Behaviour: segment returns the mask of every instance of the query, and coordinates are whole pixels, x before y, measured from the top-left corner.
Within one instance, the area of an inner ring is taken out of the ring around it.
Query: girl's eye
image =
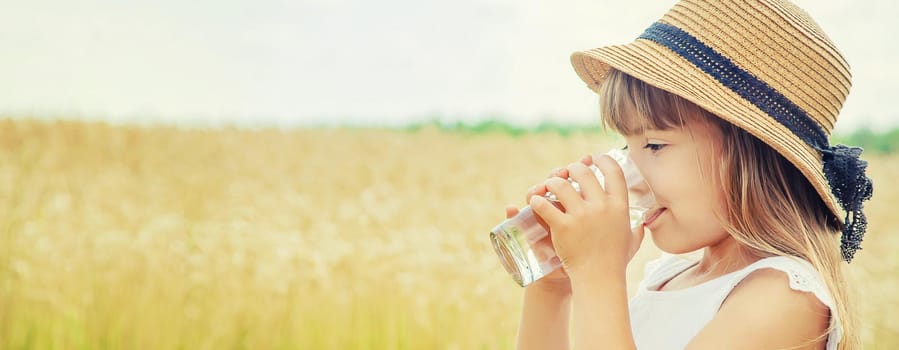
[[[652,151],[652,152],[656,152],[662,149],[665,145],[663,144],[653,144],[649,143],[644,146],[644,149],[648,149]]]

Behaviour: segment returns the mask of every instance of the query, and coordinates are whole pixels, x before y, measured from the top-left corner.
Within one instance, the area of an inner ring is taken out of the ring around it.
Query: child
[[[830,145],[827,139],[851,85],[847,62],[813,20],[802,10],[784,0],[682,0],[631,44],[605,47],[572,54],[572,62],[578,75],[600,96],[602,124],[624,135],[629,153],[657,199],[658,208],[647,214],[643,226],[630,233],[627,210],[627,195],[621,170],[608,156],[589,158],[557,171],[527,194],[532,208],[549,226],[556,251],[564,267],[526,287],[518,341],[519,349],[568,349],[568,315],[573,309],[574,341],[578,348],[633,349],[859,349],[856,312],[843,277],[844,261],[850,261],[859,247],[866,225],[861,203],[871,197],[872,187],[858,148]],[[644,228],[650,232],[656,245],[668,254],[647,265],[645,278],[628,304],[624,269],[642,242]],[[607,178],[603,189],[584,164],[595,163]],[[555,194],[565,210],[558,210],[542,196],[548,191]],[[698,262],[676,255],[701,250]],[[580,185],[579,193],[564,179],[569,177]],[[506,214],[509,218],[518,211],[511,206]]]

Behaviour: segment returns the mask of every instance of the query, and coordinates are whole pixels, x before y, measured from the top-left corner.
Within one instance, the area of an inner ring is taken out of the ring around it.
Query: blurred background
[[[2,2],[0,22],[0,349],[507,349],[513,347],[522,291],[504,272],[488,242],[487,231],[502,219],[505,204],[524,205],[524,191],[555,167],[621,142],[598,129],[597,99],[575,75],[567,59],[572,51],[629,42],[662,15],[675,1],[386,1],[336,0],[270,1],[54,1]],[[889,208],[899,195],[891,181],[899,175],[899,115],[892,106],[899,88],[897,3],[884,0],[857,2],[796,0],[817,20],[851,63],[854,85],[836,127],[834,141],[864,146],[877,191],[865,208],[871,224],[863,248],[849,268],[858,288],[866,349],[899,347],[899,258],[899,223]],[[632,286],[642,276],[642,264],[660,254],[648,240],[628,271]]]
[[[419,121],[474,122],[489,118],[527,126],[545,121],[594,123],[597,108],[594,96],[575,75],[567,58],[573,51],[631,41],[675,2],[671,0],[614,1],[605,0],[539,1],[535,0],[385,1],[340,0],[262,1],[197,1],[41,0],[5,3],[0,14],[0,110],[10,115],[109,121],[119,123],[155,123],[207,126],[387,125],[400,126]],[[879,128],[895,126],[899,118],[892,105],[899,82],[894,58],[899,54],[899,41],[893,40],[899,30],[892,21],[899,12],[899,3],[887,0],[871,0],[863,2],[797,0],[829,34],[851,64],[854,85],[837,128],[845,132],[861,126]]]

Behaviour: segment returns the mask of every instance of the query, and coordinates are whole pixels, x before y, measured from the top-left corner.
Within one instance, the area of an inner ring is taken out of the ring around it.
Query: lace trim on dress
[[[829,308],[831,314],[830,325],[831,329],[829,333],[826,350],[835,350],[842,337],[842,329],[839,323],[839,316],[836,311],[833,299],[821,277],[811,264],[803,260],[796,258],[782,256],[778,257],[772,257],[763,259],[745,268],[743,273],[733,280],[731,288],[735,286],[747,276],[753,272],[760,269],[769,268],[784,272],[788,275],[790,289],[814,294],[823,304]]]

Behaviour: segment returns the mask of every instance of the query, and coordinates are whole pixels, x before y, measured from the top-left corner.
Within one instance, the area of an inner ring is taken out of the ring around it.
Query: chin
[[[693,253],[700,250],[706,246],[693,242],[689,242],[681,238],[668,236],[667,238],[664,234],[658,234],[649,230],[649,234],[653,241],[654,245],[665,253],[677,255]]]

